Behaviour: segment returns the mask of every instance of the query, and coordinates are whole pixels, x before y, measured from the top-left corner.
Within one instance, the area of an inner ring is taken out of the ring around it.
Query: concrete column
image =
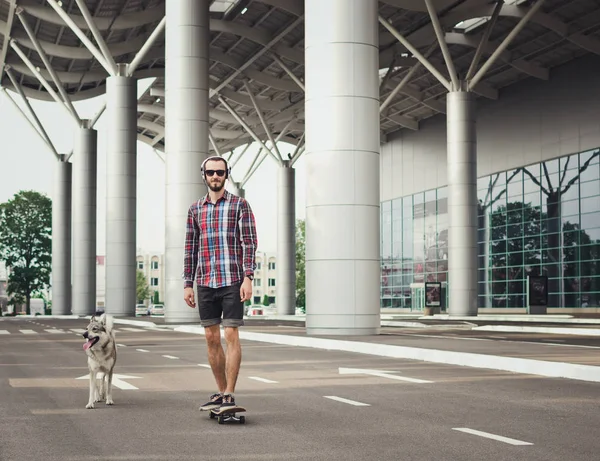
[[[90,315],[95,312],[96,302],[96,244],[97,234],[96,230],[97,198],[97,131],[89,128],[90,120],[82,120],[83,126],[78,130],[77,135],[73,160],[74,167],[73,190],[73,296],[73,313],[80,315]]]
[[[475,98],[471,92],[455,91],[447,94],[447,160],[448,182],[448,214],[449,218],[448,249],[449,304],[448,309],[450,315],[477,315],[478,250],[477,239],[478,218],[477,211],[478,204],[477,193],[477,154]]]
[[[182,277],[184,253],[184,237],[188,208],[207,192],[200,171],[201,164],[209,155],[208,123],[209,119],[208,100],[209,83],[208,76],[209,54],[209,0],[179,0],[166,2],[166,14],[165,57],[166,61],[165,74],[166,189],[165,288],[165,322],[199,322],[198,309],[190,309],[183,300],[184,283]]]
[[[295,169],[285,165],[279,168],[278,181],[277,250],[276,307],[278,315],[295,315],[296,292],[295,235]]]
[[[55,164],[54,179],[54,186],[52,210],[52,313],[59,315],[71,314],[71,238],[72,234],[71,227],[71,210],[72,164],[65,161],[65,155],[60,155],[60,160]]]
[[[126,64],[118,64],[118,75],[107,78],[107,100],[108,144],[106,169],[107,181],[106,198],[107,202],[106,215],[106,312],[117,316],[134,315],[136,300],[136,209],[137,127],[137,86],[135,78],[126,76]]]
[[[361,335],[378,333],[380,325],[380,190],[379,162],[380,140],[379,130],[378,23],[378,0],[305,0],[306,147],[305,156],[307,172],[306,207],[306,328],[309,335],[326,334]]]

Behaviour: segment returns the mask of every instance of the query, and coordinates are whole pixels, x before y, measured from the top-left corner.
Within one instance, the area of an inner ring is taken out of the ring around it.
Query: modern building
[[[7,312],[7,307],[8,299],[7,290],[8,272],[5,263],[2,261],[0,261],[0,312]]]
[[[567,313],[583,309],[600,312],[600,127],[595,112],[600,103],[600,88],[596,76],[600,69],[600,57],[584,56],[552,70],[552,79],[540,82],[532,77],[502,90],[499,100],[480,101],[477,110],[477,298],[479,311],[525,312],[526,303],[526,283],[528,274],[548,276],[549,312]],[[434,116],[422,124],[418,132],[402,132],[392,135],[382,147],[381,164],[381,262],[381,307],[410,309],[412,305],[411,286],[428,281],[453,283],[448,268],[453,255],[448,246],[448,174],[446,142],[446,116]]]
[[[263,304],[265,295],[268,297],[269,304],[276,304],[277,302],[276,296],[277,290],[276,279],[277,281],[276,253],[258,252],[256,255],[256,261],[257,267],[254,274],[253,291],[253,295],[252,304]]]
[[[276,254],[258,251],[256,255],[256,259],[257,267],[253,284],[253,293],[252,304],[263,304],[264,296],[267,296],[270,304],[276,304],[276,280],[277,276],[276,259]],[[164,274],[165,276],[164,254],[157,251],[152,252],[144,251],[138,248],[138,254],[136,260],[137,270],[141,271],[145,276],[149,286],[151,295],[151,299],[146,300],[146,303],[152,302],[155,291],[158,295],[159,303],[164,303],[165,295]],[[98,255],[97,258],[97,306],[105,307],[105,285],[104,281],[106,275],[105,256]]]
[[[95,296],[87,281],[94,268],[96,144],[95,119],[82,121],[70,102],[106,93],[107,140],[106,305],[112,315],[129,315],[135,303],[136,221],[136,140],[147,143],[164,156],[166,172],[166,220],[164,262],[165,322],[177,323],[198,321],[180,297],[182,229],[170,223],[183,222],[190,202],[206,189],[198,172],[203,159],[212,154],[228,156],[233,166],[248,144],[256,141],[262,148],[247,172],[231,169],[238,191],[266,158],[278,164],[277,283],[275,294],[278,314],[295,313],[295,162],[303,154],[307,170],[306,201],[306,334],[378,334],[382,309],[420,309],[422,284],[429,281],[441,282],[445,309],[452,316],[473,316],[491,309],[526,311],[526,278],[546,275],[549,309],[598,309],[598,196],[599,101],[600,8],[595,0],[464,0],[303,0],[212,0],[77,2],[77,7],[65,7],[63,2],[0,1],[0,14],[7,19],[0,64],[0,83],[9,94],[54,101],[72,114],[77,126],[74,155],[61,155],[44,139],[56,159],[53,237],[53,305],[58,311],[69,309],[69,282],[73,271],[74,293]],[[153,77],[151,87],[136,101],[136,80]],[[276,142],[295,144],[294,154],[283,157]]]
[[[155,293],[158,293],[158,302],[162,303],[165,298],[164,257],[163,253],[153,252],[138,252],[137,259],[136,258],[137,269],[143,273],[148,283],[150,289],[151,299],[146,302],[150,302],[155,299]]]

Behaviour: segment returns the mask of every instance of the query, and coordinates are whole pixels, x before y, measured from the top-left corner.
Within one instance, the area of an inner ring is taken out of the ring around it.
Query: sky
[[[0,137],[2,144],[0,155],[0,203],[9,200],[21,190],[34,190],[53,198],[53,185],[55,158],[45,144],[4,93],[0,90]],[[163,162],[150,146],[138,141],[137,204],[137,246],[144,252],[164,252],[165,219],[164,214],[165,192],[165,166]],[[245,185],[246,198],[254,211],[259,241],[259,252],[276,252],[277,240],[277,164],[269,155]],[[68,112],[53,102],[47,102],[30,99],[31,104],[58,153],[68,153],[73,149],[77,128]],[[106,179],[106,112],[94,126],[98,131],[97,237],[97,255],[105,255]],[[296,173],[296,219],[303,219],[305,215],[305,175],[304,160],[301,156],[294,166]],[[81,118],[93,118],[104,102],[105,95],[73,103]],[[232,177],[239,181],[246,173],[259,147],[258,143],[253,143],[232,170]],[[295,146],[281,142],[278,146],[283,156],[294,151]],[[25,106],[17,94],[7,90],[17,104],[27,113]],[[138,94],[142,92],[151,81],[147,79],[138,83]],[[245,147],[241,146],[234,153],[234,160]]]

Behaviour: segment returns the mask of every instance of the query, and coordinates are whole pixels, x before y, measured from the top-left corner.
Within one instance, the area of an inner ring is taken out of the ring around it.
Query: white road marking
[[[62,330],[58,329],[45,329],[46,332],[55,334],[60,333],[66,333]]]
[[[324,396],[324,398],[325,398],[356,406],[370,406],[370,404],[368,404],[351,400],[335,396]]]
[[[526,445],[533,445],[533,443],[526,442],[515,439],[509,438],[494,434],[488,433],[467,428],[453,428],[453,430],[459,431],[486,438],[492,439],[513,445],[517,445],[521,446]]]
[[[143,332],[148,331],[143,329],[138,328],[126,327],[122,327],[119,329],[123,331],[138,332]]]
[[[148,350],[142,349],[136,349],[136,351],[143,352],[149,352]]]
[[[168,355],[161,355],[164,357],[170,359],[179,359],[179,358],[174,356]]]
[[[7,330],[0,330],[0,334],[9,334],[11,333]]]
[[[211,368],[211,366],[206,364],[198,364],[198,366],[206,368]]]
[[[112,381],[112,385],[120,389],[125,390],[140,390],[135,386],[122,380],[125,379],[139,379],[141,377],[118,374],[113,374]],[[86,379],[89,380],[89,374],[85,374],[87,375],[76,378],[78,380],[82,380]],[[97,373],[96,378],[99,379],[103,377],[103,373]]]
[[[251,379],[262,382],[267,383],[278,383],[278,381],[275,381],[263,378],[257,377],[249,377],[249,379]]]
[[[390,379],[396,380],[405,381],[416,383],[432,383],[432,381],[425,380],[406,377],[389,374],[392,372],[386,371],[364,369],[344,368],[340,367],[338,370],[340,375],[352,375],[359,374],[370,375]]]
[[[87,330],[84,329],[71,329],[69,330],[75,333],[80,334],[84,332],[85,331]]]
[[[123,344],[117,343],[117,346],[120,347],[128,347],[128,346]]]
[[[30,329],[21,329],[23,330],[18,330],[23,334],[39,334],[35,331]]]

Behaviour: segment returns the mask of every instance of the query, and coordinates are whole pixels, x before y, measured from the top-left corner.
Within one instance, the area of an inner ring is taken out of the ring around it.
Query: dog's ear
[[[92,317],[91,315],[90,322],[91,323],[96,321],[96,318],[94,314]]]
[[[109,333],[111,333],[113,328],[114,321],[112,317],[108,315],[104,314],[103,315],[103,322],[105,326],[105,330]]]

